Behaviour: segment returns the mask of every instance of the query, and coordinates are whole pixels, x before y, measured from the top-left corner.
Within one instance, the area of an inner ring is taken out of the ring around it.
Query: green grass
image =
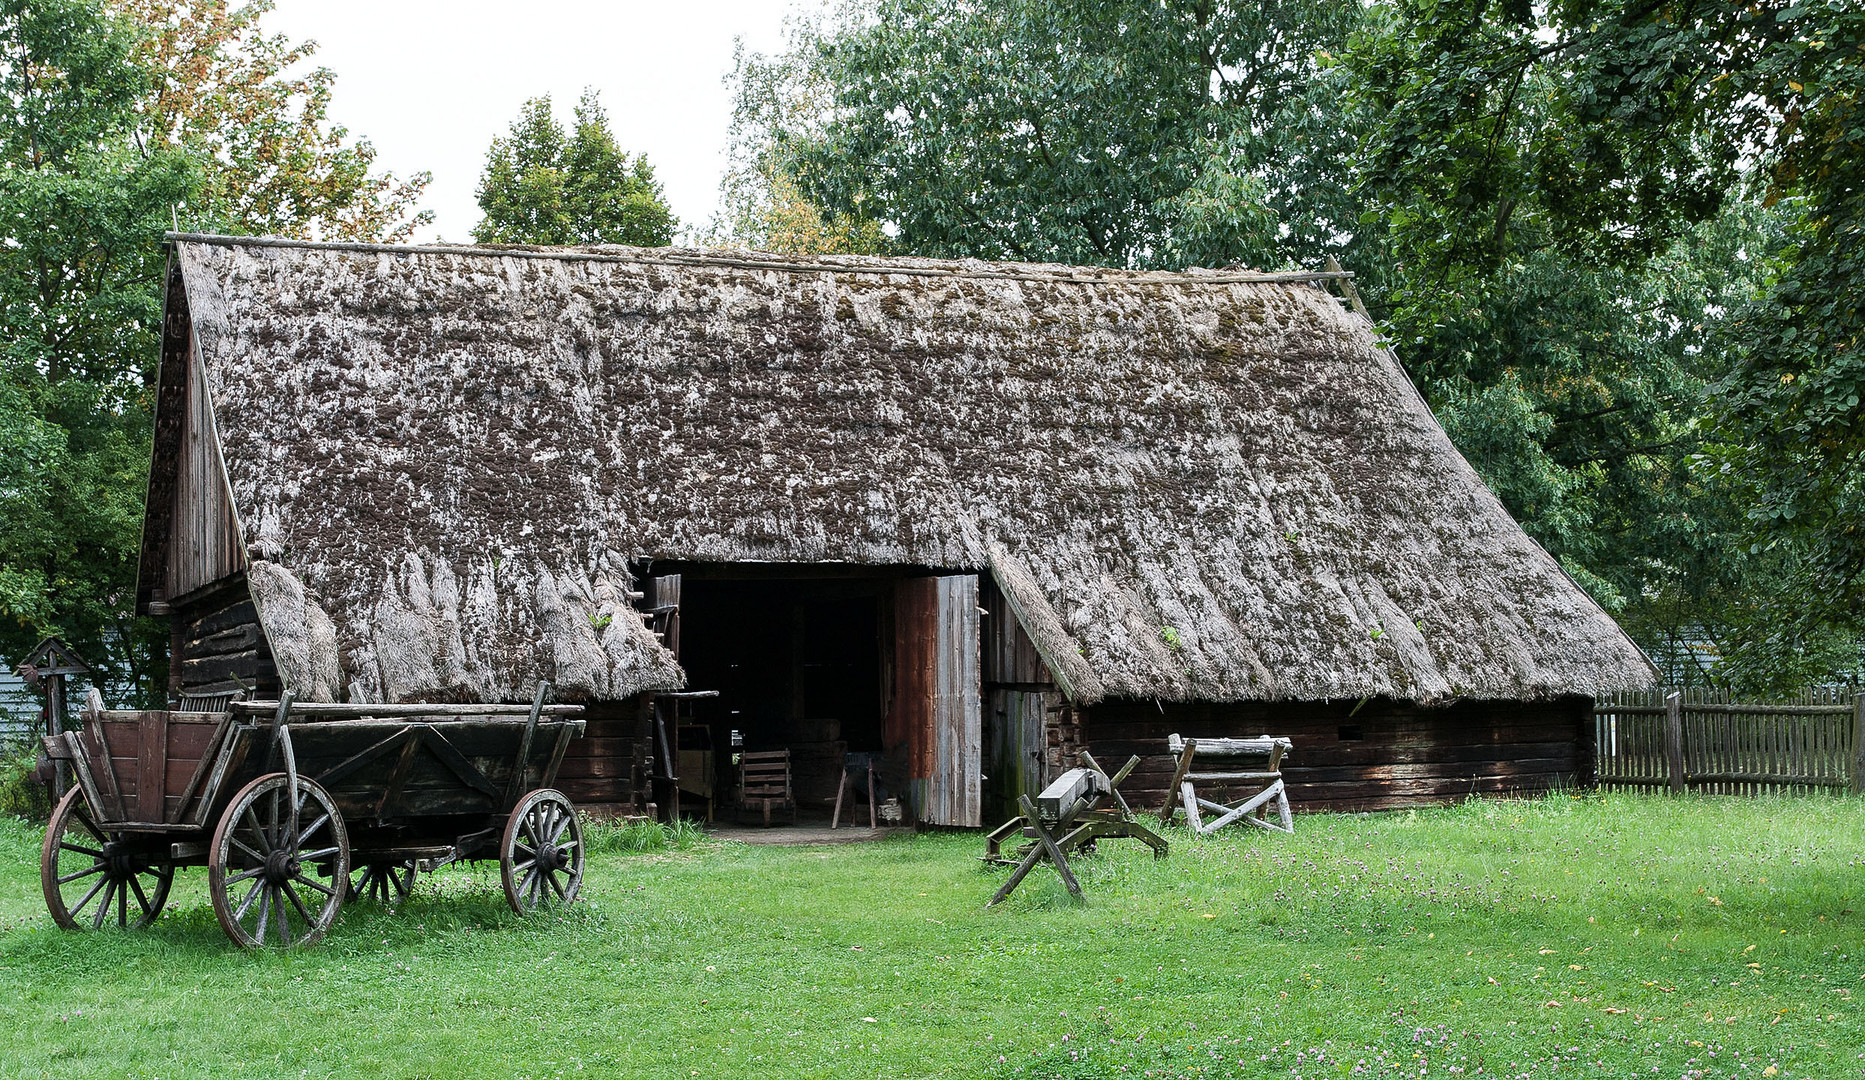
[[[1045,869],[996,911],[981,910],[1003,872],[980,868],[977,835],[926,835],[876,844],[782,849],[605,834],[585,887],[589,902],[564,915],[524,921],[505,913],[493,869],[436,875],[398,915],[351,907],[324,945],[302,952],[243,955],[224,941],[205,902],[203,870],[180,875],[170,915],[146,932],[75,934],[53,930],[38,901],[36,829],[0,824],[0,1075],[68,1077],[1068,1077],[1599,1076],[1836,1078],[1865,1076],[1865,799],[1676,800],[1615,796],[1496,802],[1390,816],[1302,816],[1296,837],[1245,834],[1201,843],[1175,832],[1173,857],[1155,865],[1137,843],[1112,843],[1077,864],[1090,900],[1075,906]]]

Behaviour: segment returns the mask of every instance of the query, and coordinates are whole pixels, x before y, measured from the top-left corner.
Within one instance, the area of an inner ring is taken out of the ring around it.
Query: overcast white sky
[[[704,224],[714,213],[725,158],[731,99],[722,79],[731,68],[735,37],[759,52],[781,49],[783,17],[799,0],[543,0],[495,4],[471,0],[281,0],[261,24],[271,32],[318,42],[316,61],[338,73],[330,116],[378,148],[378,165],[402,175],[425,169],[434,175],[423,206],[436,212],[436,222],[416,239],[466,241],[479,216],[473,193],[489,142],[508,128],[526,98],[549,93],[563,122],[585,86],[598,88],[619,142],[630,153],[646,153],[683,225]]]

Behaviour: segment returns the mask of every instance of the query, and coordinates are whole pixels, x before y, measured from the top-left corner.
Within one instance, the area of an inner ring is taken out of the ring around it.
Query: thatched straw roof
[[[389,248],[182,237],[175,243],[263,615],[287,680],[369,700],[455,695],[513,699],[538,676],[598,697],[678,684],[678,666],[620,610],[629,559],[820,562],[966,568],[993,573],[1071,696],[1201,700],[1594,696],[1650,682],[1650,666],[1617,626],[1523,533],[1455,450],[1367,324],[1314,282],[1240,273],[1136,273],[1015,264],[828,258],[804,265],[748,254],[626,249]]]

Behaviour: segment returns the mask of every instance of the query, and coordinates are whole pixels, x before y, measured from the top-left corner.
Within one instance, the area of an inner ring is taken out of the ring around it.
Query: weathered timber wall
[[[167,598],[173,601],[243,571],[247,562],[227,484],[213,411],[202,368],[191,347],[177,454],[165,584]]]
[[[569,743],[558,774],[556,788],[577,804],[633,803],[649,799],[650,744],[645,737],[643,700],[639,695],[619,701],[595,701],[586,703],[583,717],[587,723],[584,736]]]
[[[272,655],[253,604],[241,582],[176,612],[172,617],[170,696],[185,694],[217,694],[245,688],[253,698],[276,698],[281,685]]]
[[[1291,802],[1301,809],[1376,810],[1448,802],[1472,795],[1543,791],[1555,787],[1593,784],[1592,701],[1580,696],[1540,702],[1463,701],[1438,709],[1381,699],[1369,700],[1355,713],[1355,701],[1174,705],[1149,702],[1106,702],[1088,711],[1080,732],[1103,765],[1110,768],[1137,752],[1144,760],[1122,789],[1136,806],[1162,806],[1174,763],[1164,744],[1173,731],[1192,738],[1267,734],[1292,738],[1295,748],[1283,764]],[[1051,739],[1067,738],[1067,731],[1053,731]]]
[[[1060,708],[1063,699],[1049,670],[996,582],[988,577],[981,581],[982,634],[983,762],[982,806],[985,823],[994,824],[1017,814],[1017,796],[1027,794],[1034,798],[1052,775],[1045,754],[1045,724],[1051,711]]]

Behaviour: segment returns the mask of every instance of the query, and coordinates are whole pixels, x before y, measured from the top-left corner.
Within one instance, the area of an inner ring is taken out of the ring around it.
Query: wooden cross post
[[[1066,856],[1045,827],[1035,806],[1026,794],[1018,797],[1026,830],[1034,833],[1036,842],[1018,864],[1009,878],[985,906],[992,907],[1007,897],[1042,859],[1047,858],[1051,861],[1072,896],[1078,900],[1084,899],[1083,893],[1068,864]],[[1059,823],[1059,829],[1066,823]]]
[[[1170,824],[1176,810],[1175,797],[1185,811],[1189,828],[1198,835],[1208,835],[1232,823],[1245,822],[1272,831],[1293,833],[1293,819],[1280,769],[1281,758],[1293,747],[1289,739],[1272,737],[1187,739],[1173,733],[1168,740],[1168,750],[1180,756],[1161,816],[1162,824]],[[1198,796],[1196,782],[1216,783],[1227,788],[1244,785],[1261,788],[1247,798],[1218,802]],[[1280,823],[1269,822],[1263,808],[1273,806]],[[1194,760],[1202,750],[1206,764],[1194,771]],[[1208,824],[1202,819],[1203,810],[1218,815]]]
[[[1082,891],[1067,861],[1072,854],[1092,852],[1097,839],[1129,838],[1142,840],[1152,848],[1155,858],[1164,858],[1169,851],[1166,841],[1138,822],[1118,788],[1142,759],[1135,755],[1111,778],[1086,750],[1079,755],[1083,766],[1063,773],[1032,802],[1027,795],[1018,796],[1022,813],[988,835],[985,863],[1008,865],[1013,861],[1001,854],[1001,843],[1019,831],[1032,842],[1019,853],[1011,876],[986,905],[987,909],[1005,899],[1040,861],[1047,860],[1055,867],[1073,897],[1082,899]],[[1116,806],[1103,808],[1103,801],[1111,798]]]

